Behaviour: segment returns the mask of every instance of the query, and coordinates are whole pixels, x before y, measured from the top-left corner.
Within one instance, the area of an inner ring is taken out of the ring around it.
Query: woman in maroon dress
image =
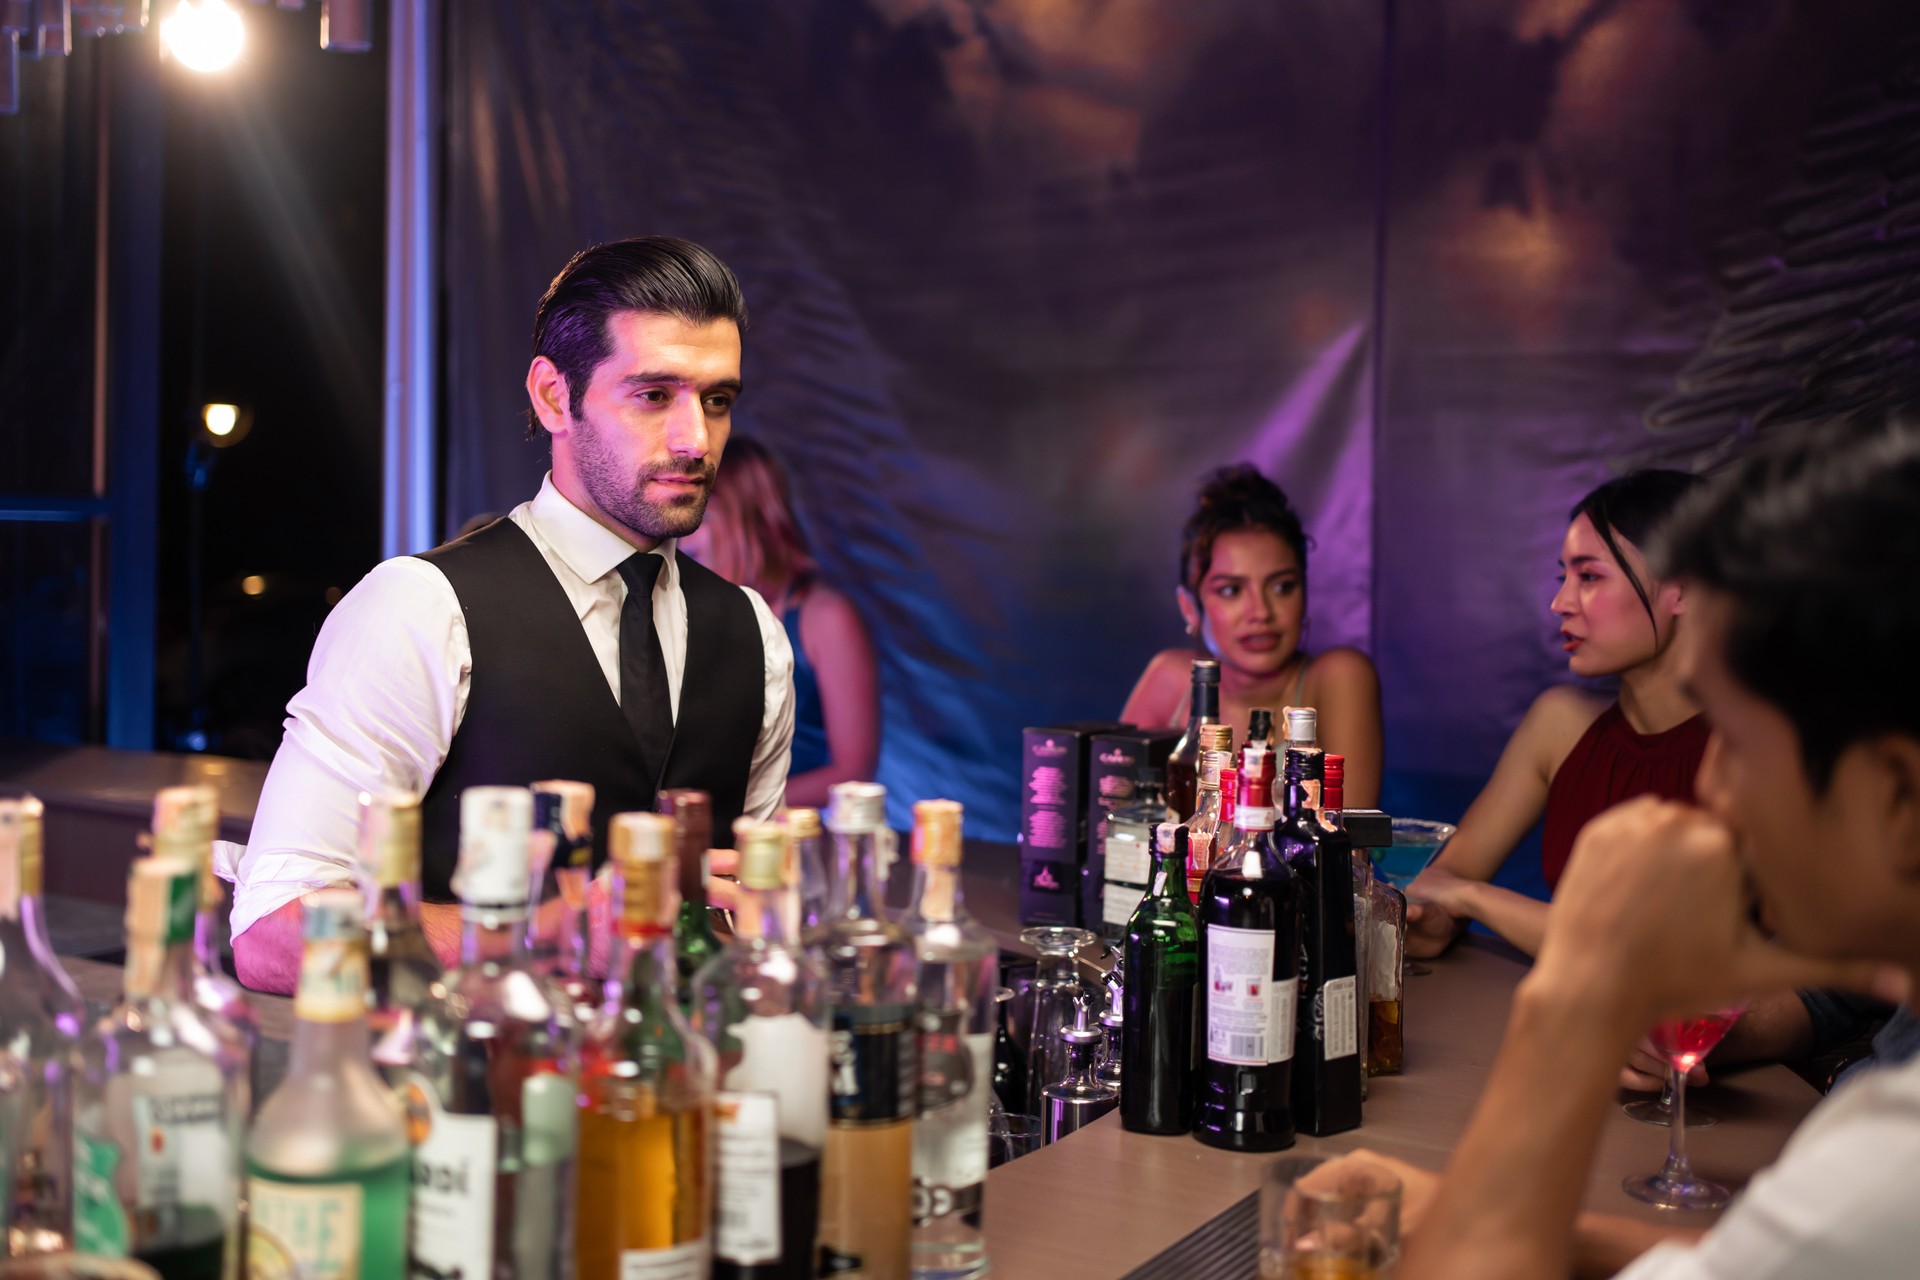
[[[1682,586],[1653,578],[1641,550],[1644,543],[1699,480],[1674,470],[1633,472],[1593,490],[1572,511],[1561,554],[1562,583],[1552,602],[1571,671],[1580,677],[1617,677],[1618,696],[1610,701],[1569,685],[1550,688],[1539,696],[1509,741],[1488,783],[1466,813],[1446,850],[1410,887],[1408,951],[1416,955],[1438,955],[1471,920],[1477,920],[1529,954],[1538,950],[1548,904],[1488,883],[1529,830],[1544,817],[1542,865],[1549,888],[1557,884],[1578,832],[1591,817],[1621,801],[1643,793],[1690,801],[1709,730],[1678,676],[1673,640],[1686,610]]]

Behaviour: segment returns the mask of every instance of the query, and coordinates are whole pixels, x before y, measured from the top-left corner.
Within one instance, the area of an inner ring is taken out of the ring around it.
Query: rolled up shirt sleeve
[[[279,907],[317,888],[353,883],[360,792],[423,791],[442,765],[464,711],[470,684],[471,653],[459,600],[442,572],[424,559],[402,557],[376,565],[331,611],[316,640],[305,687],[289,702],[284,734],[262,790],[248,844],[238,858],[231,928],[235,937]]]

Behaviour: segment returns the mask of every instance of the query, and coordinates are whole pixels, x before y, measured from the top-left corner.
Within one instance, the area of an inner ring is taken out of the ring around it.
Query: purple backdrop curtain
[[[973,832],[1009,838],[1015,825],[1014,757],[1021,725],[1115,713],[1149,654],[1180,637],[1171,597],[1177,531],[1200,473],[1233,458],[1257,460],[1295,496],[1314,535],[1310,644],[1359,643],[1374,650],[1385,678],[1390,771],[1480,779],[1531,696],[1563,673],[1544,608],[1565,509],[1589,485],[1642,456],[1711,453],[1743,430],[1736,415],[1694,417],[1685,436],[1655,437],[1642,423],[1724,309],[1715,248],[1767,226],[1766,198],[1792,180],[1799,142],[1840,83],[1884,72],[1901,6],[1766,3],[1461,0],[1397,6],[1348,0],[1142,0],[1127,4],[690,0],[496,0],[449,7],[446,238],[448,527],[529,496],[546,464],[542,447],[521,442],[527,331],[544,284],[579,246],[660,231],[706,242],[741,274],[753,313],[738,430],[770,443],[789,463],[825,568],[868,617],[882,656],[887,730],[881,772],[901,802],[938,792],[966,802]],[[1401,782],[1406,805],[1455,806]]]

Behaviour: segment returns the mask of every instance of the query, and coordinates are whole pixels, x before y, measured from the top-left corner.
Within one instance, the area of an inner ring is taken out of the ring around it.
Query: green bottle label
[[[74,1205],[75,1246],[79,1252],[114,1257],[126,1257],[130,1242],[128,1222],[114,1185],[114,1176],[121,1162],[121,1153],[115,1144],[77,1133],[75,1142]]]
[[[184,868],[181,873],[171,878],[168,888],[168,908],[165,935],[161,944],[167,947],[194,941],[196,916],[199,908],[198,874],[192,868]]]
[[[357,1182],[323,1183],[287,1183],[264,1177],[256,1171],[250,1183],[249,1206],[248,1264],[250,1280],[354,1280],[359,1276],[363,1235],[363,1187]]]

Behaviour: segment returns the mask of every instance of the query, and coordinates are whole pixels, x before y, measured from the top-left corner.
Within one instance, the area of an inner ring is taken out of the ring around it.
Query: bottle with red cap
[[[1329,813],[1344,810],[1344,755],[1327,754],[1324,758],[1324,776],[1322,790],[1322,809]]]

